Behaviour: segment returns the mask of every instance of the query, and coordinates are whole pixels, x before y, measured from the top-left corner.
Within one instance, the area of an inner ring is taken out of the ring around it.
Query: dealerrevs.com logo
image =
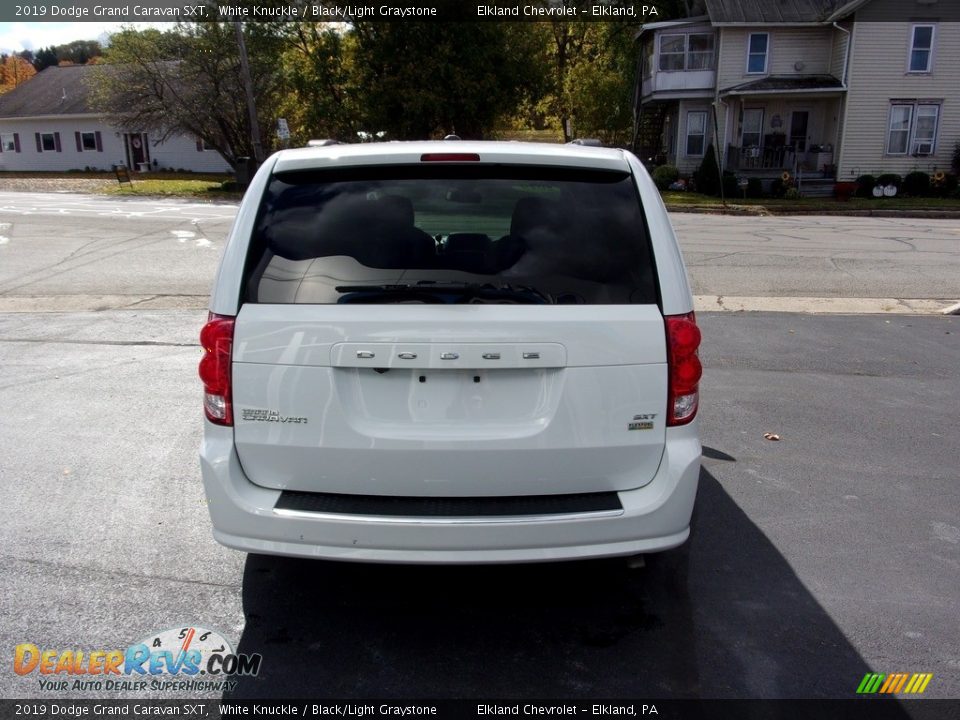
[[[232,690],[236,685],[235,676],[256,676],[259,672],[263,657],[259,654],[236,653],[230,643],[218,632],[195,626],[186,626],[155,633],[123,649],[43,649],[32,643],[21,643],[14,648],[14,672],[21,676],[37,676],[41,691],[120,691],[171,690],[199,692]]]

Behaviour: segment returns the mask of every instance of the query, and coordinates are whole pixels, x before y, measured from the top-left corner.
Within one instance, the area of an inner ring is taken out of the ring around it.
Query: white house
[[[162,141],[145,132],[128,132],[114,126],[109,119],[92,110],[88,82],[96,66],[74,65],[47,68],[29,80],[0,97],[0,171],[33,171],[108,170],[120,164],[132,169],[168,169],[198,172],[231,172],[231,167],[217,151],[204,147],[202,142],[187,136],[173,136]]]
[[[823,181],[851,181],[861,174],[949,171],[954,146],[960,137],[960,0],[703,0],[697,6],[704,14],[679,20],[644,25],[640,35],[643,50],[640,94],[649,132],[641,152],[690,173],[700,166],[709,143],[716,143],[724,168],[744,176],[777,177],[785,170]]]

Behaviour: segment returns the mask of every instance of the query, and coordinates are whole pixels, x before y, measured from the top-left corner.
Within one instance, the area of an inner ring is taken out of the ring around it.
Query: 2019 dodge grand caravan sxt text
[[[542,561],[638,554],[675,547],[687,539],[698,480],[701,450],[697,426],[700,339],[681,255],[659,193],[637,159],[625,151],[570,145],[446,141],[328,146],[278,152],[258,170],[240,207],[215,281],[200,366],[206,418],[200,461],[216,540],[232,548],[260,553],[361,561],[467,563]]]

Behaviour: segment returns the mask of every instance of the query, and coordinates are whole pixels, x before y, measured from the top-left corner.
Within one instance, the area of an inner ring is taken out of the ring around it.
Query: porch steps
[[[832,197],[835,183],[835,179],[813,178],[802,177],[800,190],[802,197]]]

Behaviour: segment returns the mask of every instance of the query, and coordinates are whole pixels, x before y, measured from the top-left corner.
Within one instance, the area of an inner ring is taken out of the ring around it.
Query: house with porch
[[[835,180],[852,180],[863,174],[949,171],[954,145],[960,138],[960,1],[944,0],[701,0],[695,17],[644,25],[640,32],[642,58],[638,92],[642,122],[641,153],[676,166],[685,175],[699,167],[709,143],[715,143],[722,167],[742,177],[774,178],[785,172],[804,180],[809,194],[830,192]]]
[[[0,97],[0,171],[35,171],[110,170],[113,166],[123,165],[133,170],[183,170],[195,172],[231,172],[231,167],[220,154],[194,138],[181,135],[160,139],[144,131],[129,131],[115,126],[110,119],[95,111],[92,104],[90,77],[97,67],[92,65],[51,66]]]

